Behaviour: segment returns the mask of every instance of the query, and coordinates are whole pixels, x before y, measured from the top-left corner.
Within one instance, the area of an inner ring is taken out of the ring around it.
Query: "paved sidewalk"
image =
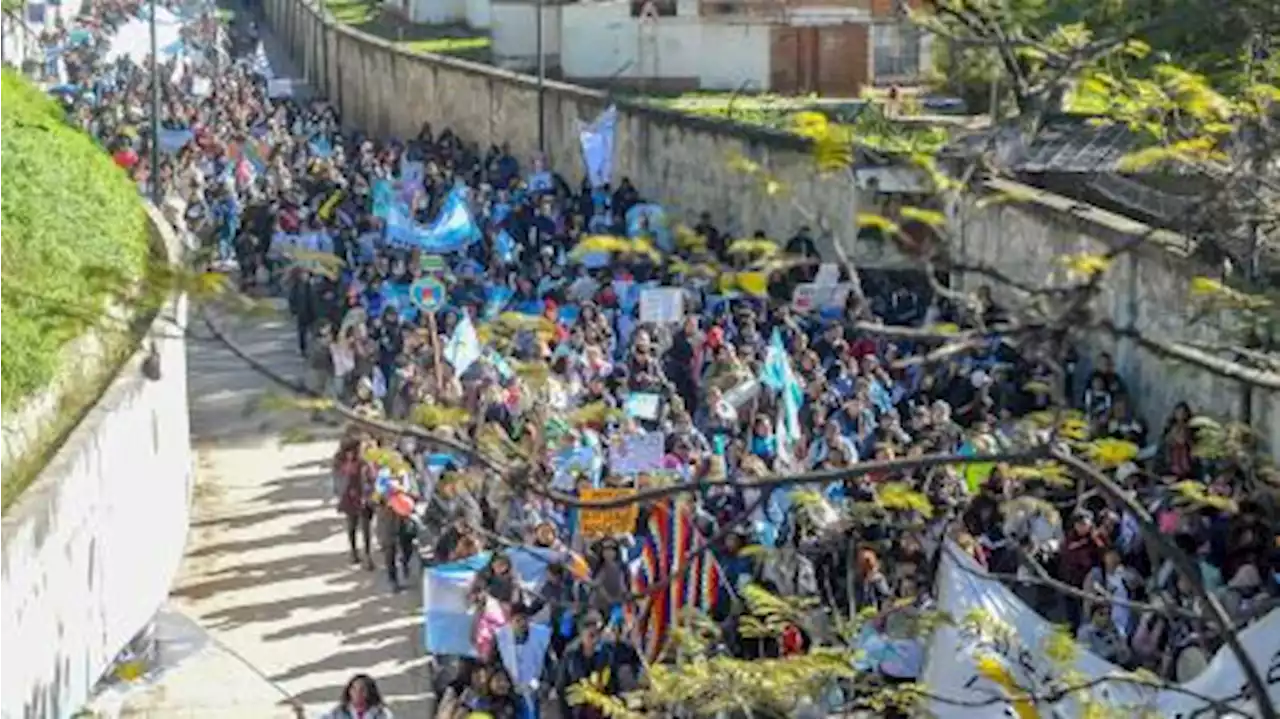
[[[391,594],[384,574],[349,564],[343,521],[330,500],[328,460],[335,446],[335,428],[324,441],[280,445],[280,430],[306,423],[294,413],[246,414],[246,407],[272,384],[215,342],[191,341],[189,352],[192,431],[199,453],[197,504],[184,562],[171,599],[172,608],[197,622],[211,637],[209,649],[190,659],[148,691],[128,698],[123,716],[221,718],[293,716],[284,701],[286,694],[304,703],[308,717],[332,708],[349,676],[362,671],[374,676],[397,717],[426,717],[429,687],[425,662],[420,653],[421,619],[419,591]],[[225,319],[221,326],[248,352],[291,377],[303,371],[291,323],[283,314],[279,320]],[[203,325],[193,321],[193,333],[204,334]],[[416,572],[409,586],[419,587]]]

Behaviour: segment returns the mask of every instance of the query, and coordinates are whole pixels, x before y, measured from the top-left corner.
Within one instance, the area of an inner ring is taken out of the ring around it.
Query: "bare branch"
[[[1191,585],[1193,593],[1207,612],[1206,620],[1216,628],[1237,660],[1245,676],[1248,690],[1257,703],[1263,719],[1277,719],[1276,707],[1270,702],[1266,683],[1240,641],[1236,626],[1217,597],[1208,591],[1197,567],[1160,529],[1151,515],[1137,500],[1100,471],[1066,451],[1055,449],[1050,455],[1078,476],[1081,480],[1098,488],[1114,503],[1122,507],[1135,518],[1145,541],[1161,556],[1171,561],[1177,573]]]

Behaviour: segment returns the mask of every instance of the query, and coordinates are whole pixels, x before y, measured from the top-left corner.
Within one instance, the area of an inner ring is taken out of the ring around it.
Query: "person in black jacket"
[[[300,269],[290,290],[289,301],[289,308],[295,319],[299,352],[303,357],[307,357],[308,342],[310,329],[317,316],[316,308],[317,304],[310,275]]]
[[[602,716],[598,710],[590,706],[570,706],[566,699],[570,687],[598,673],[603,676],[607,668],[607,682],[605,690],[614,695],[633,689],[641,674],[641,664],[638,653],[628,643],[611,635],[611,631],[606,629],[602,615],[595,611],[588,611],[582,622],[578,639],[568,646],[560,664],[560,671],[557,680],[557,695],[560,699],[560,716],[566,719],[595,719]]]

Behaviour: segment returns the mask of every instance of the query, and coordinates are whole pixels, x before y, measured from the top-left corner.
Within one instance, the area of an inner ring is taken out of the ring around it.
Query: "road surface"
[[[429,677],[420,650],[420,591],[391,593],[384,573],[350,565],[342,520],[331,501],[328,462],[335,445],[336,428],[320,429],[328,437],[304,444],[280,444],[281,430],[307,425],[306,418],[294,413],[246,413],[246,407],[273,385],[215,342],[193,340],[188,351],[192,431],[199,458],[196,506],[184,562],[170,600],[170,609],[207,631],[206,647],[165,676],[154,688],[128,696],[122,716],[206,719],[294,716],[285,699],[300,700],[310,717],[332,707],[350,675],[364,671],[374,676],[397,717],[425,717],[428,710]],[[284,314],[277,320],[236,318],[220,322],[242,348],[289,376],[298,377],[303,369],[289,320]],[[202,335],[205,328],[193,320],[193,334]]]

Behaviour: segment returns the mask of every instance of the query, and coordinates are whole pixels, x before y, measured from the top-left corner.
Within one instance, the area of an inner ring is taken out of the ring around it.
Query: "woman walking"
[[[393,719],[393,714],[384,703],[376,683],[372,677],[364,674],[357,674],[350,679],[343,691],[339,704],[324,716],[324,719]]]
[[[362,457],[367,440],[357,435],[344,438],[334,458],[333,474],[335,492],[339,494],[338,509],[346,517],[346,529],[349,545],[351,562],[355,564],[361,562],[356,540],[357,530],[360,535],[364,552],[364,564],[367,570],[374,569],[371,545],[374,508],[372,500],[375,478],[373,466]]]

